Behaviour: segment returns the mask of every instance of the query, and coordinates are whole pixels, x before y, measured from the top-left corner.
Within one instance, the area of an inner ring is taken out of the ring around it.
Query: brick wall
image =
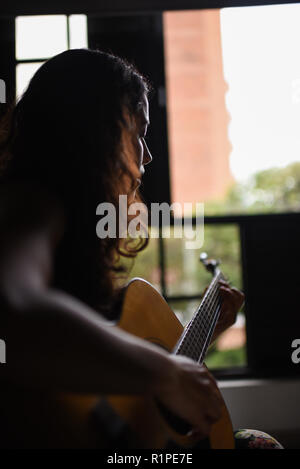
[[[225,95],[227,87],[223,75],[219,10],[204,10],[200,11],[176,12],[168,12],[164,14],[166,71],[167,81],[168,117],[172,200],[178,202],[200,202],[223,197],[233,179],[230,172],[229,159],[231,148],[227,133],[228,129],[229,117],[225,105]]]

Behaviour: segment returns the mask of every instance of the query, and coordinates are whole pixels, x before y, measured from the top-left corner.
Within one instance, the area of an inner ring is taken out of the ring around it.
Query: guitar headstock
[[[217,273],[217,269],[219,264],[220,264],[220,260],[213,259],[208,257],[207,253],[204,253],[204,252],[200,254],[200,260],[208,271],[214,275]]]

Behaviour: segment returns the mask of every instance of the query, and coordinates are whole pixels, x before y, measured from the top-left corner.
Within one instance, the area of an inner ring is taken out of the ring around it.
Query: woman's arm
[[[56,223],[52,223],[50,228],[44,226],[32,233],[26,232],[25,236],[21,229],[12,237],[4,237],[5,243],[1,245],[0,260],[0,283],[1,313],[0,326],[7,350],[7,363],[1,367],[1,380],[12,382],[22,386],[61,391],[101,393],[147,393],[157,397],[172,410],[195,426],[203,434],[207,434],[211,425],[220,415],[220,405],[213,379],[202,367],[188,359],[172,356],[152,344],[137,338],[113,326],[97,313],[76,299],[60,291],[56,291],[49,286],[51,277],[53,252],[55,248],[53,229]]]

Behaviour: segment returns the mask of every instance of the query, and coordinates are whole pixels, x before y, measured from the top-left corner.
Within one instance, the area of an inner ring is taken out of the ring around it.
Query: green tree
[[[300,162],[295,162],[283,168],[273,168],[258,172],[251,177],[246,183],[236,183],[231,187],[223,201],[215,202],[210,202],[206,204],[206,213],[216,214],[225,213],[257,213],[293,211],[300,211]]]

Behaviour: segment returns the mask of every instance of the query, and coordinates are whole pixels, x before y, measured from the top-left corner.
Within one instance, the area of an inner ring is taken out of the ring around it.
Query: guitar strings
[[[186,327],[184,332],[178,344],[174,349],[174,353],[188,356],[196,361],[201,362],[205,355],[208,347],[219,315],[221,303],[218,281],[224,278],[220,270],[215,276],[210,285],[200,305],[194,314],[192,318]]]

